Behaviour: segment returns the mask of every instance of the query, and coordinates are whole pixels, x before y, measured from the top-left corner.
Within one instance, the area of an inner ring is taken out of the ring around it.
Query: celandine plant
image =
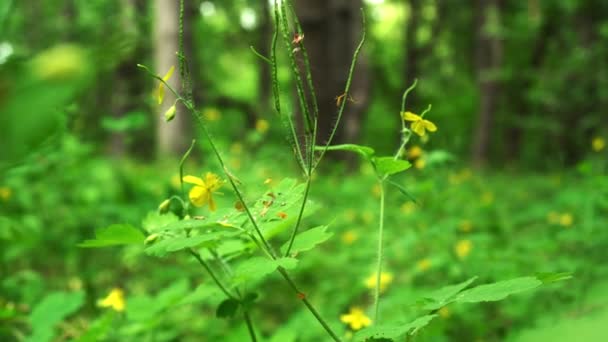
[[[257,55],[271,65],[275,112],[283,124],[297,163],[303,175],[302,183],[287,177],[253,201],[248,197],[240,180],[229,168],[208,129],[191,96],[190,77],[183,51],[183,4],[181,0],[179,68],[182,84],[181,94],[167,83],[173,72],[173,67],[162,77],[139,65],[159,82],[157,101],[162,104],[166,89],[176,96],[175,102],[164,115],[168,122],[176,115],[175,105],[180,102],[200,124],[205,143],[209,145],[224,175],[204,171],[202,177],[184,174],[184,163],[192,151],[194,144],[186,151],[179,165],[181,192],[161,202],[157,213],[144,219],[142,229],[120,224],[97,230],[95,239],[82,242],[81,247],[100,247],[131,244],[144,244],[146,253],[155,256],[165,256],[172,253],[188,253],[198,262],[225,298],[217,307],[216,316],[224,318],[242,316],[252,341],[258,340],[251,309],[258,297],[253,289],[269,274],[277,272],[318,323],[330,339],[338,342],[342,339],[299,285],[292,274],[296,271],[301,253],[312,249],[332,236],[327,225],[304,229],[304,219],[316,210],[309,197],[313,176],[325,153],[336,150],[352,151],[361,155],[375,170],[380,190],[376,269],[374,278],[375,288],[372,319],[360,308],[354,308],[339,318],[358,334],[347,337],[359,340],[392,340],[412,335],[435,318],[438,310],[452,302],[475,302],[500,300],[513,293],[538,287],[544,282],[564,278],[553,275],[545,278],[525,277],[467,289],[476,278],[443,288],[427,296],[419,308],[420,314],[415,320],[403,321],[403,317],[379,317],[380,295],[383,285],[383,240],[386,192],[390,186],[408,196],[406,189],[393,179],[412,166],[404,157],[412,136],[426,137],[428,132],[435,132],[438,128],[424,116],[430,112],[430,106],[419,115],[406,110],[407,94],[414,89],[415,83],[404,92],[401,105],[402,139],[396,153],[390,156],[377,156],[372,148],[353,144],[331,145],[347,101],[337,101],[337,119],[325,145],[317,143],[319,110],[313,85],[303,32],[290,0],[274,1],[274,31],[270,57]],[[297,122],[280,101],[281,88],[278,80],[277,43],[283,40],[283,48],[288,58],[297,94],[297,101],[303,122]],[[126,308],[123,290],[115,289],[98,304],[121,312]],[[222,189],[230,189],[237,199],[233,208],[218,207],[213,196]],[[343,94],[338,99],[348,99],[355,64],[365,39],[364,31],[361,40],[354,52]],[[204,208],[205,216],[196,215],[193,207]],[[300,68],[296,62],[296,54],[305,62]],[[298,136],[296,127],[303,127],[303,139]],[[279,239],[286,230],[289,237]]]

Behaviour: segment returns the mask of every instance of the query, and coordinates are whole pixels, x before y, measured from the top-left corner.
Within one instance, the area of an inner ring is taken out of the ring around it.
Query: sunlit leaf
[[[294,254],[312,249],[317,245],[324,242],[330,238],[334,234],[327,231],[328,227],[324,225],[307,230],[300,233],[296,236],[290,252]],[[281,249],[284,254],[290,242],[286,242]]]
[[[125,224],[115,224],[107,227],[96,229],[95,232],[96,238],[92,240],[86,240],[78,245],[79,247],[92,248],[122,245],[137,244],[143,244],[145,237],[141,231],[131,225]]]
[[[423,327],[427,325],[438,315],[433,314],[431,315],[427,315],[420,317],[413,321],[408,323],[395,323],[369,327],[357,333],[355,336],[355,341],[365,341],[368,339],[377,339],[381,338],[390,339],[397,339],[406,334],[407,333],[413,334]]]
[[[490,284],[481,285],[462,292],[458,295],[455,301],[460,302],[474,303],[478,302],[502,300],[512,294],[530,290],[536,288],[543,283],[535,277],[522,277],[514,279],[502,281]]]
[[[398,159],[394,159],[394,157],[376,157],[372,160],[378,173],[382,175],[390,175],[398,173],[406,170],[411,167],[411,163],[405,160]]]

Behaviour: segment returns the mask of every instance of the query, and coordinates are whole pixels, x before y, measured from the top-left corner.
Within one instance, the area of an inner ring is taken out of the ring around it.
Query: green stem
[[[283,267],[278,267],[279,272],[298,296],[304,304],[309,310],[326,331],[333,339],[334,341],[341,342],[340,338],[336,335],[326,322],[308,300],[305,295],[305,294],[300,291],[295,283],[291,278],[287,272]]]
[[[246,322],[250,337],[251,337],[251,341],[256,342],[257,340],[254,328],[248,311],[246,310],[243,311],[243,315],[245,322]]]
[[[202,265],[212,278],[213,280],[216,284],[228,298],[235,299],[236,299],[227,289],[221,282],[217,276],[215,274],[210,267],[202,258],[199,253],[198,253],[192,249],[189,249],[190,254],[194,256],[198,262]]]
[[[306,182],[305,192],[304,193],[302,202],[297,219],[296,223],[293,230],[290,238],[288,247],[285,252],[284,256],[288,256],[290,252],[296,237],[303,215],[307,201],[311,184],[311,179],[313,178],[309,175]],[[312,164],[312,159],[308,161]]]
[[[374,324],[379,324],[379,306],[380,288],[382,267],[383,253],[383,238],[384,218],[385,200],[384,179],[379,180],[380,188],[380,207],[379,222],[378,237],[377,254],[376,277],[376,283],[374,297]]]

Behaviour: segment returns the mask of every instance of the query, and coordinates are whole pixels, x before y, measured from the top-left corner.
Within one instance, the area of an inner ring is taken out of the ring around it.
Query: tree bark
[[[497,106],[497,102],[500,90],[500,82],[493,73],[501,66],[503,54],[503,47],[502,40],[489,30],[489,25],[497,25],[493,20],[500,20],[500,0],[476,0],[476,45],[475,60],[477,75],[477,81],[480,97],[479,109],[472,149],[472,162],[474,167],[481,167],[487,163],[489,147],[494,116]]]
[[[177,69],[171,78],[167,83],[176,90],[180,90],[180,81],[177,55],[179,34],[179,2],[175,0],[155,0],[155,13],[156,17],[155,36],[155,50],[156,72],[162,76],[173,66]],[[163,115],[168,108],[174,104],[175,97],[170,91],[166,90],[163,104],[159,106],[156,122],[157,122],[157,156],[160,157],[171,155],[176,156],[184,153],[186,146],[186,140],[183,132],[187,122],[190,121],[189,113],[182,110],[181,106],[178,106],[179,109],[174,119],[170,122],[166,122]]]

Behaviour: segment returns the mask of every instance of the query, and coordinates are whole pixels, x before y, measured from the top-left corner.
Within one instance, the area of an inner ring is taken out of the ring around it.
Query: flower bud
[[[164,115],[166,122],[169,122],[174,119],[176,113],[176,109],[175,105],[173,105],[166,111]]]
[[[149,245],[153,243],[159,236],[159,234],[155,233],[150,235],[145,239],[144,243],[145,245]]]
[[[164,214],[164,213],[168,212],[170,205],[170,201],[169,199],[165,199],[158,207],[158,210],[160,214]]]

